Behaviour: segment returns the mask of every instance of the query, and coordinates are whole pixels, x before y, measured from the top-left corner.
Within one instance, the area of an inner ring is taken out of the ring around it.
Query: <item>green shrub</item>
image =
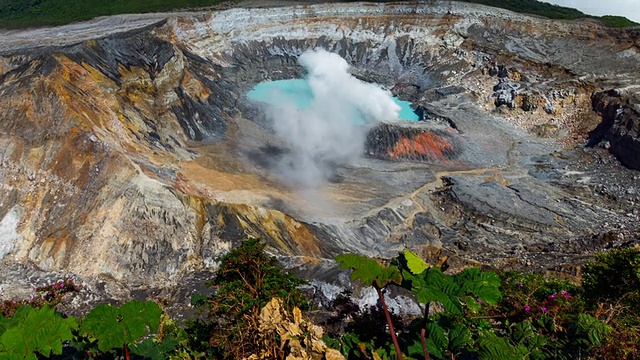
[[[276,258],[264,254],[265,244],[255,239],[249,239],[223,257],[213,280],[206,285],[215,289],[215,294],[205,301],[208,314],[209,325],[212,330],[209,344],[213,349],[213,355],[218,358],[233,359],[241,359],[252,354],[258,353],[259,323],[260,310],[273,298],[281,298],[287,311],[292,311],[294,307],[306,310],[309,306],[304,294],[298,287],[306,282],[286,271]]]
[[[562,280],[549,278],[528,272],[510,272],[499,275],[477,269],[467,269],[455,275],[444,274],[440,269],[427,264],[410,251],[406,251],[385,267],[375,260],[355,255],[341,255],[337,259],[341,266],[353,269],[352,278],[378,289],[388,286],[401,286],[411,291],[417,301],[424,306],[424,316],[414,319],[411,324],[383,337],[384,333],[380,329],[382,314],[361,311],[349,314],[351,321],[344,334],[329,333],[334,337],[328,341],[349,358],[361,359],[395,357],[396,352],[409,359],[423,358],[428,353],[432,359],[465,358],[494,359],[571,359],[575,358],[640,359],[640,327],[633,325],[638,321],[636,296],[638,290],[638,255],[636,250],[626,249],[599,254],[596,261],[586,265],[584,287]],[[339,311],[342,318],[356,307],[341,298]],[[362,315],[376,316],[380,320],[364,323],[359,320]],[[440,310],[430,314],[431,305]],[[390,340],[395,334],[397,339],[392,346]],[[627,301],[627,306],[620,305],[620,301]],[[401,281],[396,277],[399,270],[401,275]],[[387,312],[387,322],[392,322]],[[636,307],[630,310],[633,303]]]
[[[359,255],[349,254],[340,255],[335,259],[343,268],[352,268],[351,279],[360,281],[363,285],[372,286],[377,291],[382,309],[387,320],[389,335],[393,343],[393,347],[381,340],[379,334],[375,337],[367,336],[371,328],[353,327],[354,331],[339,338],[333,345],[341,348],[345,356],[358,358],[375,355],[401,359],[405,357],[412,359],[425,357],[450,358],[468,352],[472,346],[473,334],[465,319],[481,310],[483,306],[497,304],[501,296],[499,289],[500,280],[495,273],[472,268],[455,275],[444,274],[440,268],[429,265],[409,250],[405,250],[388,265],[382,265],[377,261]],[[418,302],[423,306],[424,316],[413,320],[408,332],[395,332],[392,316],[386,306],[381,289],[391,285],[400,286],[410,291]],[[431,305],[444,309],[437,314],[430,314]]]
[[[631,307],[636,314],[640,314],[638,307],[640,303],[640,250],[633,248],[626,248],[597,254],[595,261],[589,262],[584,266],[583,275],[583,285],[586,297],[591,300],[594,304],[598,302],[608,302],[621,300]]]
[[[624,248],[597,254],[595,261],[586,263],[583,272],[583,285],[586,299],[591,310],[597,317],[605,320],[613,329],[611,335],[604,339],[604,345],[595,350],[598,356],[605,359],[640,359],[640,250],[633,248]]]
[[[640,24],[632,21],[625,17],[619,16],[614,16],[606,15],[608,16],[595,17],[609,27],[622,28],[628,27],[639,26]]]

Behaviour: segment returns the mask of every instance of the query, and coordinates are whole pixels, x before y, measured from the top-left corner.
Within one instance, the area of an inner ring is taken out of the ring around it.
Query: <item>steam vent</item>
[[[580,264],[597,250],[638,242],[640,190],[640,29],[609,29],[594,21],[555,21],[457,1],[419,4],[340,3],[170,14],[124,15],[51,29],[0,32],[0,296],[21,297],[36,286],[69,273],[84,283],[86,300],[142,298],[183,299],[217,268],[220,257],[248,236],[265,240],[269,252],[326,291],[345,278],[332,260],[336,255],[349,252],[390,259],[406,247],[450,269],[482,264],[498,268],[578,275]],[[246,96],[259,83],[306,78],[312,95],[307,107],[268,104]],[[400,120],[393,97],[409,103],[420,121]],[[364,121],[344,120],[356,111]]]

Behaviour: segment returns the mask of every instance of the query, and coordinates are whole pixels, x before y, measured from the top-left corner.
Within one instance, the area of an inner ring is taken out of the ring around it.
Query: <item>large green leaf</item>
[[[428,350],[430,354],[438,358],[444,358],[444,354],[441,348],[438,347],[431,338],[427,338],[425,342]]]
[[[83,320],[80,332],[91,336],[98,340],[98,347],[100,351],[105,352],[113,349],[123,347],[125,340],[124,331],[120,325],[119,320],[119,309],[110,305],[104,304],[95,307]]]
[[[166,336],[161,343],[157,343],[152,339],[146,339],[140,343],[130,346],[131,353],[141,356],[147,359],[156,360],[163,360],[169,358],[168,353],[172,352],[178,347],[179,343],[175,337],[171,336]]]
[[[449,330],[448,336],[449,342],[449,349],[455,352],[457,350],[466,346],[471,343],[472,339],[472,335],[470,330],[465,325],[458,324],[453,327],[453,329]]]
[[[473,313],[478,313],[481,309],[481,304],[472,296],[465,296],[464,298],[464,302],[469,310]]]
[[[353,254],[343,254],[336,257],[336,260],[342,269],[353,269],[350,277],[354,281],[359,279],[364,286],[376,286],[381,288],[391,283],[401,284],[402,279],[401,275],[397,267],[393,265],[387,266],[383,266],[375,260],[364,256]]]
[[[590,344],[597,346],[601,345],[602,339],[612,331],[612,328],[607,324],[588,314],[580,313],[578,319],[576,326],[576,330],[578,334],[586,334]]]
[[[65,319],[51,308],[45,307],[38,309],[27,307],[16,312],[17,318],[14,317],[11,322],[5,322],[5,325],[10,325],[5,329],[0,337],[0,358],[3,359],[23,358],[36,359],[35,353],[39,353],[47,357],[53,354],[62,354],[62,346],[65,341],[69,341],[73,338],[72,331],[78,328],[75,318],[71,317]]]
[[[120,309],[120,316],[124,319],[121,323],[125,331],[125,342],[131,343],[146,335],[148,325],[150,333],[155,333],[157,330],[161,320],[162,311],[158,305],[154,302],[140,302],[134,300],[123,305]]]
[[[31,308],[27,306],[23,306],[18,308],[12,317],[5,317],[0,315],[0,336],[8,329],[23,321],[29,313]]]
[[[411,273],[416,275],[420,274],[431,266],[424,261],[416,254],[407,249],[405,249],[403,254],[406,261],[406,264]]]
[[[129,344],[138,340],[149,332],[154,333],[157,329],[159,325],[162,311],[156,303],[152,302],[140,302],[135,300],[123,305],[119,308],[108,305],[100,305],[93,309],[85,318],[80,329],[81,333],[91,336],[98,340],[98,347],[100,351],[104,352],[121,347],[125,344]]]

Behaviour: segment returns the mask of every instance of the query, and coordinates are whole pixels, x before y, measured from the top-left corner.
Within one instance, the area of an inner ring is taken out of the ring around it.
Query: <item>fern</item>
[[[476,298],[489,305],[496,305],[501,297],[501,293],[499,289],[501,282],[499,277],[493,272],[482,271],[477,268],[469,268],[458,274],[454,275],[454,282],[460,286],[460,292],[468,294],[473,294]]]
[[[456,325],[449,331],[448,336],[449,343],[448,348],[452,350],[452,351],[456,351],[466,346],[471,343],[472,339],[472,335],[470,330],[465,326],[459,324]]]
[[[511,331],[511,338],[515,343],[522,344],[528,349],[530,359],[544,359],[552,357],[548,352],[547,346],[549,345],[549,339],[545,336],[539,334],[537,329],[533,325],[532,321],[526,320],[522,322],[513,324],[510,329]],[[558,358],[560,354],[555,354],[552,358]]]
[[[529,351],[523,344],[513,345],[505,338],[500,337],[493,333],[489,332],[482,335],[478,340],[479,355],[479,360],[520,360],[527,359]]]
[[[471,343],[471,333],[465,326],[449,324],[443,325],[429,318],[429,307],[431,303],[438,303],[443,307],[447,316],[458,316],[464,314],[465,308],[473,312],[481,311],[481,303],[496,305],[502,296],[499,287],[501,282],[497,275],[491,272],[484,272],[477,269],[467,269],[454,276],[445,275],[440,268],[430,266],[409,250],[405,250],[395,261],[400,265],[403,281],[403,286],[412,291],[420,303],[425,304],[425,316],[421,321],[422,354],[428,352],[440,358],[444,356],[447,351],[453,354]]]
[[[445,330],[440,325],[435,322],[431,322],[427,324],[426,329],[430,337],[426,340],[428,351],[438,357],[443,357],[443,351],[448,349],[448,345],[449,341],[446,335]]]
[[[452,277],[445,275],[439,268],[433,267],[418,275],[414,275],[410,272],[403,269],[402,274],[404,279],[409,282],[409,288],[420,303],[427,304],[432,302],[441,304],[445,310],[454,314],[461,314],[463,309],[459,299],[460,293],[460,289],[458,285],[454,283]]]
[[[462,272],[453,276],[445,275],[438,267],[426,267],[420,264],[418,256],[406,250],[400,255],[399,262],[402,266],[402,275],[405,280],[405,286],[411,290],[419,302],[425,304],[432,302],[440,303],[447,311],[453,314],[462,314],[464,304],[473,311],[479,311],[479,301],[490,305],[496,305],[501,297],[499,276],[492,272],[485,272],[476,268],[466,269]]]
[[[609,334],[614,330],[608,325],[592,316],[583,313],[578,315],[578,320],[576,326],[576,330],[578,334],[585,334],[587,338],[590,345],[600,346],[602,344],[602,340]]]

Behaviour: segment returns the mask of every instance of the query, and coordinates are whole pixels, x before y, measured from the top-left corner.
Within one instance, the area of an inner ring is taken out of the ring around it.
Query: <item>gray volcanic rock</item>
[[[389,258],[407,246],[452,270],[473,264],[575,273],[578,266],[596,250],[638,242],[637,173],[620,166],[603,149],[586,149],[581,145],[604,118],[603,133],[622,162],[637,168],[637,109],[633,99],[640,71],[639,34],[631,30],[608,29],[591,22],[557,22],[471,4],[432,2],[413,4],[347,3],[157,15],[118,32],[95,29],[85,35],[69,30],[70,38],[59,43],[36,31],[35,40],[20,32],[0,41],[0,220],[0,274],[3,296],[22,297],[33,283],[21,283],[22,273],[33,273],[44,279],[71,273],[87,285],[86,302],[135,297],[184,301],[216,267],[221,256],[248,236],[263,238],[270,252],[315,281],[329,299],[342,279],[330,259],[344,251]],[[381,85],[414,104],[423,121],[379,124],[369,129],[364,153],[347,163],[327,165],[333,174],[312,189],[288,181],[278,171],[278,159],[292,151],[288,139],[275,136],[273,122],[261,105],[247,99],[246,92],[260,81],[296,78],[305,75],[296,58],[305,51],[319,47],[341,55],[351,66],[354,77]],[[629,95],[596,95],[592,104],[592,93],[626,86]],[[37,35],[48,48],[38,49]]]

